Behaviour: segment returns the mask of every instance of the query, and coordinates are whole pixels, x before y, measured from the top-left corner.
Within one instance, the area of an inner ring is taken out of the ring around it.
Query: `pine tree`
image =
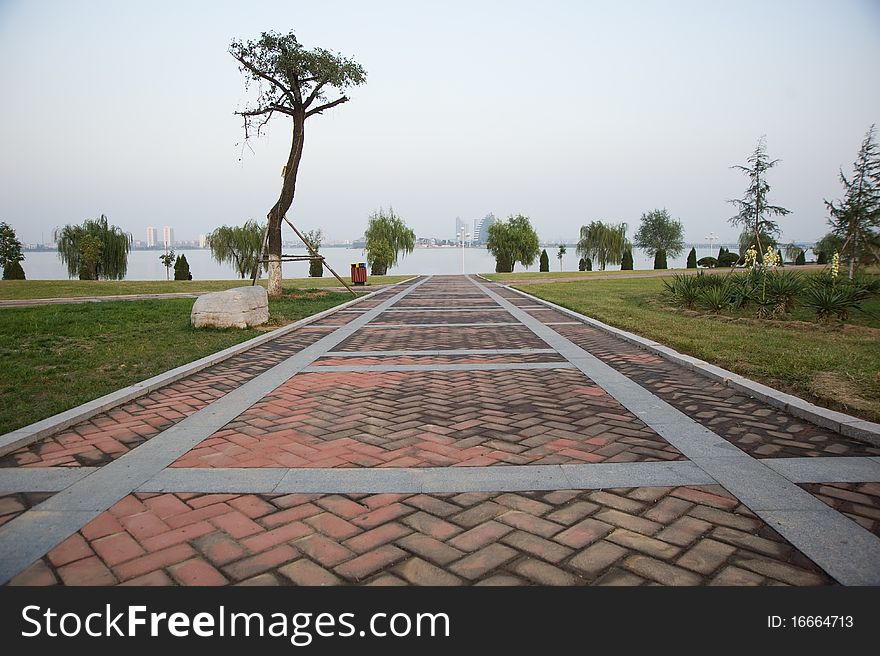
[[[176,260],[174,266],[174,280],[189,280],[192,278],[189,265],[185,255],[181,254]]]
[[[624,253],[621,264],[621,270],[633,270],[633,259],[632,252],[631,248],[627,248]]]
[[[798,254],[795,260],[795,265],[804,265],[806,264],[805,253],[802,249]]]
[[[872,252],[876,259],[880,244],[880,170],[880,152],[874,139],[876,125],[872,124],[865,135],[853,166],[853,174],[850,180],[840,171],[839,178],[844,188],[844,197],[842,201],[824,201],[830,213],[829,223],[832,228],[832,233],[845,242],[841,254],[845,255],[849,262],[848,278],[853,279],[855,267]]]
[[[582,272],[587,270],[586,258],[580,258],[578,265],[578,270]]]
[[[696,250],[692,247],[687,259],[687,269],[697,269],[697,261]]]
[[[588,257],[587,259],[586,257],[586,271],[591,271],[593,270],[592,263],[592,259]]]
[[[654,264],[654,269],[667,269],[667,262],[666,251],[661,249],[657,251],[655,255]]]
[[[762,243],[762,236],[777,237],[780,231],[778,225],[771,217],[788,215],[790,211],[783,207],[771,205],[768,199],[770,187],[766,179],[767,171],[775,166],[780,160],[770,160],[767,156],[765,138],[761,136],[753,153],[748,157],[746,166],[738,165],[731,167],[742,171],[749,179],[749,185],[742,199],[728,200],[739,210],[737,214],[729,219],[730,224],[743,226],[743,231],[752,235],[757,243],[757,250],[760,254],[767,248],[766,237]]]
[[[539,268],[540,272],[549,272],[549,258],[546,249],[543,249],[540,255],[540,263]]]

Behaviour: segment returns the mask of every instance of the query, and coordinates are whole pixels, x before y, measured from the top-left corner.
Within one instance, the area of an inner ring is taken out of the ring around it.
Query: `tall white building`
[[[156,246],[158,240],[157,237],[158,233],[157,228],[153,227],[147,227],[146,243],[148,248],[151,248]]]
[[[163,246],[166,250],[172,248],[174,243],[174,233],[173,228],[166,226],[163,229],[163,233],[162,240]]]
[[[198,237],[199,248],[204,249],[206,246],[206,235],[204,234],[199,234]]]

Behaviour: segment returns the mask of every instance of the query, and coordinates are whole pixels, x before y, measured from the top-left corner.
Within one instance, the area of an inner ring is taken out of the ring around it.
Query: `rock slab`
[[[233,328],[244,328],[266,324],[269,319],[267,290],[260,286],[246,286],[219,292],[215,292],[202,295],[194,303],[191,314],[191,322],[194,327]]]

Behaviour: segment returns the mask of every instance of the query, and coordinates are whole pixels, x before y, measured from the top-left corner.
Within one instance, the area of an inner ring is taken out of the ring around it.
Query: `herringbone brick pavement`
[[[20,574],[11,584],[124,585],[340,585],[500,585],[822,585],[830,582],[822,572],[720,487],[692,487],[508,493],[337,495],[253,495],[137,494],[126,497]]]

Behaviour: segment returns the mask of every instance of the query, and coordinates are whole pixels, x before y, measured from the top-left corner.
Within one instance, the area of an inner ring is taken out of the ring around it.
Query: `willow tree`
[[[131,235],[123,232],[119,227],[110,225],[104,214],[97,220],[86,219],[82,225],[67,225],[55,231],[54,236],[57,243],[59,257],[67,267],[69,277],[77,276],[81,279],[90,280],[104,279],[119,280],[125,277],[127,270],[127,260],[132,240]]]
[[[743,246],[755,245],[760,260],[768,245],[775,246],[780,230],[773,217],[786,215],[791,212],[784,207],[773,205],[768,201],[770,186],[767,181],[767,172],[778,163],[778,159],[770,160],[766,151],[765,137],[761,136],[753,152],[747,159],[747,164],[733,166],[748,177],[749,184],[742,199],[735,199],[727,201],[739,210],[737,214],[729,219],[730,224],[743,227],[743,232],[740,237],[740,245],[741,253],[745,252]]]
[[[414,250],[415,240],[415,234],[413,230],[407,227],[403,219],[394,213],[393,208],[389,208],[388,214],[381,208],[369,217],[368,226],[365,232],[365,249],[367,253],[367,262],[370,267],[371,275],[386,275],[388,268],[397,265],[400,253],[409,254]]]
[[[241,226],[221,226],[206,236],[206,244],[211,251],[213,257],[218,263],[231,265],[242,279],[253,276],[261,250],[263,236],[265,228],[252,219]]]
[[[589,224],[581,227],[579,241],[577,247],[578,254],[596,261],[603,271],[608,264],[616,265],[621,263],[625,252],[631,245],[626,237],[627,223],[613,224],[608,224],[598,221],[594,221]]]
[[[243,42],[235,39],[230,46],[229,52],[239,63],[239,69],[245,76],[246,91],[252,84],[256,85],[257,96],[247,108],[235,113],[243,118],[245,139],[260,135],[261,131],[277,113],[290,118],[292,126],[290,150],[283,171],[283,182],[279,197],[268,213],[268,293],[271,298],[280,298],[282,291],[281,253],[282,249],[281,227],[283,219],[293,202],[297,176],[303,152],[305,129],[307,119],[348,101],[348,97],[342,93],[345,89],[365,83],[366,74],[362,66],[353,60],[320,48],[306,50],[291,32],[285,35],[265,31],[259,39]],[[333,88],[340,94],[331,100],[326,96]]]
[[[495,221],[488,229],[487,249],[496,258],[496,272],[503,273],[513,272],[515,264],[519,262],[526,267],[531,266],[538,257],[541,251],[538,236],[531,224],[529,217],[520,214],[509,216],[507,220]]]

